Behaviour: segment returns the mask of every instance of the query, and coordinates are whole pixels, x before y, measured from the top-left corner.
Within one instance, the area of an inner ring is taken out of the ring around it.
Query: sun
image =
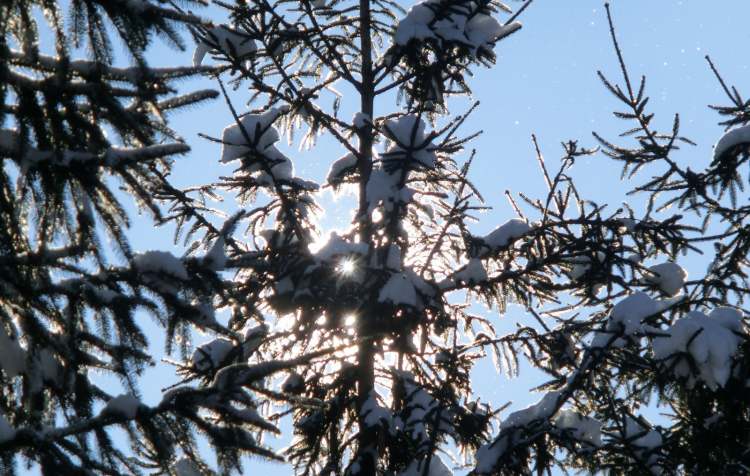
[[[337,270],[341,275],[350,275],[354,273],[356,269],[356,264],[353,258],[345,258],[338,263]]]

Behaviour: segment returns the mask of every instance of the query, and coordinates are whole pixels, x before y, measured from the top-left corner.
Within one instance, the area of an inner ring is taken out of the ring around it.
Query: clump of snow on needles
[[[554,421],[554,425],[559,429],[570,434],[570,436],[579,441],[598,447],[602,446],[602,423],[596,419],[582,415],[572,410],[564,409],[559,412]]]
[[[526,221],[519,218],[512,218],[482,238],[482,242],[494,253],[501,249],[506,248],[513,242],[524,235],[528,233],[532,230],[532,226]]]
[[[595,334],[591,344],[592,348],[604,347],[612,338],[614,334],[622,335],[612,342],[613,347],[622,347],[626,342],[621,338],[641,334],[644,330],[643,320],[660,312],[663,310],[664,305],[642,292],[637,292],[615,304],[611,311],[606,325],[605,332],[599,332]]]
[[[487,280],[488,275],[483,263],[480,259],[474,258],[469,261],[465,267],[454,274],[452,278],[456,281],[463,282],[471,285],[480,283]]]
[[[385,134],[391,142],[387,150],[383,155],[383,160],[403,158],[408,157],[428,168],[432,168],[435,166],[436,156],[434,150],[430,145],[431,140],[430,136],[425,134],[425,124],[423,120],[417,116],[413,115],[406,115],[398,118],[386,121],[384,125]]]
[[[331,164],[326,180],[330,185],[336,186],[340,185],[347,173],[356,169],[358,159],[354,154],[348,153]]]
[[[746,144],[750,145],[750,125],[739,127],[727,131],[716,144],[714,148],[714,161],[718,160],[724,154],[731,149],[741,144]]]
[[[445,0],[423,0],[410,8],[407,14],[397,25],[394,40],[396,44],[404,46],[415,40],[419,41],[432,40],[439,42],[454,42],[462,44],[475,51],[480,48],[488,48],[497,40],[519,29],[522,25],[516,21],[506,25],[501,25],[497,20],[487,13],[480,11],[476,2],[467,2],[459,4]]]
[[[163,273],[182,280],[189,280],[188,273],[182,261],[170,253],[165,251],[152,250],[141,253],[137,253],[134,257],[133,262],[138,271],[142,272]]]
[[[397,475],[399,476],[452,476],[453,472],[449,469],[438,455],[432,455],[430,458],[428,463],[426,458],[414,461],[404,470]]]
[[[193,66],[201,66],[207,52],[218,52],[228,56],[233,56],[239,58],[243,58],[255,52],[257,48],[254,40],[248,35],[225,25],[220,25],[209,30],[203,39],[199,41],[194,51],[193,60]]]
[[[129,419],[134,419],[141,403],[138,398],[131,394],[123,394],[109,400],[102,410],[101,414],[109,414],[122,416]]]
[[[680,266],[673,262],[666,262],[648,268],[651,273],[646,276],[645,280],[658,286],[660,290],[669,296],[674,296],[680,293],[685,283],[688,276],[687,272]]]
[[[3,443],[12,439],[15,437],[15,430],[8,421],[4,414],[0,411],[0,443]]]
[[[659,465],[657,452],[663,443],[663,437],[658,431],[652,428],[650,423],[641,417],[640,421],[630,416],[626,416],[623,431],[620,432],[623,440],[627,441],[629,446],[633,447],[635,456],[643,461],[651,473],[658,475],[663,473],[661,466]]]
[[[221,162],[230,162],[245,157],[250,159],[243,169],[252,172],[260,172],[271,175],[275,181],[284,180],[290,180],[293,176],[293,163],[273,145],[280,140],[280,136],[273,124],[280,116],[288,112],[289,107],[275,107],[258,114],[247,114],[239,118],[239,120],[225,128],[222,134],[222,146]]]
[[[405,305],[417,307],[417,293],[414,285],[405,273],[394,273],[389,279],[380,291],[379,298],[379,302],[388,302],[394,305]]]
[[[174,469],[177,476],[202,476],[201,472],[193,461],[186,457],[182,457],[174,463]]]
[[[523,428],[534,422],[540,422],[551,419],[557,410],[561,395],[559,391],[547,392],[540,401],[524,409],[511,413],[501,424],[499,437],[493,441],[482,446],[476,453],[476,474],[491,474],[498,461],[515,441],[519,429]]]
[[[316,259],[322,262],[335,262],[338,258],[353,255],[365,255],[369,249],[365,243],[355,242],[352,241],[334,231],[329,233],[327,240],[316,243],[318,249],[311,249]]]
[[[13,378],[26,370],[26,353],[17,340],[10,337],[6,331],[5,327],[0,323],[0,368],[2,368],[8,378]]]
[[[192,361],[193,365],[197,370],[202,371],[218,368],[223,361],[224,361],[235,346],[233,342],[224,338],[217,338],[199,346],[195,350],[192,356]]]
[[[364,424],[368,427],[373,427],[383,425],[390,427],[392,423],[393,416],[389,410],[383,407],[378,403],[377,394],[373,391],[371,391],[367,399],[361,408],[360,413],[364,418]]]
[[[657,336],[653,338],[653,350],[655,358],[662,361],[667,368],[671,368],[675,376],[686,380],[687,387],[692,388],[699,380],[712,390],[725,386],[731,374],[733,358],[742,342],[742,336],[745,332],[742,315],[737,309],[722,307],[714,310],[707,316],[700,312],[694,311],[679,319],[670,327],[664,331],[665,336]],[[694,375],[688,355],[697,370]]]

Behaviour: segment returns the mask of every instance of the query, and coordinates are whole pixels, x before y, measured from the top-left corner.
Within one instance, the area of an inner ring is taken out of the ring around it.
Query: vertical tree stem
[[[374,341],[365,338],[360,345],[358,352],[357,390],[358,394],[357,402],[359,431],[357,460],[361,468],[360,476],[375,476],[377,463],[377,432],[375,428],[365,427],[362,409],[374,388]],[[371,23],[370,0],[360,0],[361,86],[360,92],[361,100],[361,112],[371,119],[374,119],[374,77],[372,57],[373,52],[371,34]],[[373,127],[368,121],[359,132],[360,144],[358,163],[360,178],[359,212],[360,238],[365,243],[372,243],[371,222],[366,189],[372,168]],[[365,313],[358,320],[358,334],[360,338],[373,334],[374,316]],[[375,252],[370,248],[370,253]]]

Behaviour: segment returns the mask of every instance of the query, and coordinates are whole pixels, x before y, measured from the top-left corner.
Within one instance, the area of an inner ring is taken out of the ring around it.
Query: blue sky
[[[481,105],[464,127],[466,134],[482,128],[484,134],[471,145],[478,151],[471,176],[493,211],[483,215],[475,230],[484,233],[514,214],[503,195],[506,189],[539,197],[545,191],[530,138],[536,132],[550,167],[555,167],[561,154],[560,141],[578,138],[582,146],[595,146],[592,130],[612,139],[626,127],[610,113],[617,105],[595,75],[598,68],[612,79],[619,79],[617,64],[612,50],[603,3],[599,0],[536,0],[521,18],[525,28],[497,46],[498,62],[494,69],[478,71],[471,84]],[[728,81],[749,92],[747,47],[750,34],[746,21],[750,16],[750,2],[739,0],[712,2],[665,0],[614,0],[612,6],[625,59],[634,75],[647,74],[651,107],[661,128],[670,128],[674,112],[682,116],[683,133],[699,145],[683,150],[676,158],[696,169],[707,163],[712,147],[723,131],[716,123],[718,116],[705,106],[726,101],[703,56],[710,54]],[[205,183],[231,173],[232,167],[219,164],[219,146],[197,137],[199,131],[216,137],[233,120],[226,106],[219,100],[173,116],[173,124],[193,148],[192,153],[176,162],[174,177],[179,186]],[[585,197],[616,208],[625,198],[626,185],[619,181],[619,167],[601,154],[577,162],[572,173]],[[540,382],[526,371],[515,381],[496,374],[485,364],[476,374],[477,393],[498,404],[513,400],[513,408],[524,407],[540,398],[527,390]],[[295,166],[299,176],[322,181],[330,163],[343,154],[331,141],[321,140],[319,147],[309,152],[289,155],[300,157]],[[173,246],[169,229],[155,230],[147,219],[136,220],[130,236],[135,250],[168,249],[179,254],[182,248]],[[171,380],[172,368],[163,364],[148,373],[143,385],[145,402],[159,400],[159,389]],[[326,194],[321,202],[330,208],[324,219],[327,227],[342,226],[348,215],[346,199],[334,202]],[[189,64],[192,51],[179,52],[158,46],[151,51],[154,64]],[[255,460],[248,461],[246,474],[286,475],[290,470],[277,464],[271,465]],[[511,309],[507,316],[497,317],[509,324],[526,319],[520,309]],[[184,85],[186,90],[198,86],[213,87],[209,81],[198,81]],[[379,112],[392,111],[396,105],[381,103],[376,106]],[[453,113],[462,113],[464,101],[457,101]],[[163,340],[155,332],[153,344],[159,346]],[[231,210],[235,205],[229,202],[221,207]]]

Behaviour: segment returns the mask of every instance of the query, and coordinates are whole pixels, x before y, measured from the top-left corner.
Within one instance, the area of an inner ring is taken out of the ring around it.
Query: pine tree
[[[154,361],[138,313],[151,313],[167,331],[169,346],[186,331],[188,323],[212,327],[208,304],[224,289],[217,271],[222,266],[223,248],[201,259],[182,260],[166,252],[132,253],[125,233],[129,223],[122,200],[133,200],[159,222],[164,220],[158,197],[178,193],[167,180],[173,158],[190,150],[166,120],[169,113],[216,96],[212,90],[178,93],[174,82],[200,74],[206,68],[184,67],[152,68],[145,59],[147,49],[157,35],[179,49],[185,46],[178,32],[188,25],[201,25],[202,19],[167,2],[78,0],[67,2],[15,0],[0,4],[0,99],[1,217],[0,365],[2,369],[0,407],[0,473],[13,475],[20,464],[49,475],[88,474],[142,474],[147,468],[169,472],[178,446],[194,452],[193,426],[217,432],[225,431],[202,416],[177,409],[167,402],[153,409],[139,403],[138,375]],[[126,45],[131,66],[114,67],[113,40]],[[118,378],[127,392],[120,395],[101,385],[97,372]],[[130,439],[131,449],[118,442],[111,429],[119,425]],[[182,1],[186,7],[201,6],[202,1]],[[53,51],[45,50],[48,37]],[[103,246],[109,238],[114,248]]]
[[[424,0],[407,11],[391,0],[271,0],[216,2],[230,14],[230,24],[215,26],[173,7],[131,2],[78,3],[73,39],[87,35],[93,62],[69,61],[68,41],[52,4],[49,16],[57,34],[57,57],[36,54],[31,1],[3,7],[3,112],[16,124],[2,130],[4,250],[0,360],[3,382],[0,454],[8,472],[19,452],[48,474],[210,474],[210,459],[196,449],[202,438],[212,444],[221,472],[241,471],[246,453],[290,461],[298,474],[444,476],[462,464],[474,474],[543,474],[554,467],[626,474],[744,474],[748,465],[748,345],[743,304],[749,289],[745,270],[750,239],[740,171],[750,155],[749,103],[714,70],[732,105],[716,107],[729,131],[718,141],[710,167],[698,173],[683,165],[679,117],[662,133],[649,109],[645,81],[633,82],[607,9],[621,81],[599,77],[622,107],[614,115],[630,124],[618,142],[596,135],[602,153],[623,164],[623,177],[636,182],[631,193],[645,197],[646,210],[610,209],[581,196],[572,177],[577,158],[598,152],[566,141],[558,170],[549,168],[537,146],[537,158],[549,192],[541,199],[508,196],[517,216],[482,236],[471,231],[486,206],[470,179],[472,135],[460,131],[475,107],[451,117],[452,97],[469,94],[472,71],[494,64],[494,49],[521,26],[517,20],[530,1],[515,11],[495,0]],[[169,156],[187,151],[159,113],[211,96],[208,91],[175,98],[167,83],[202,71],[216,78],[234,120],[220,135],[221,161],[237,167],[218,183],[181,191],[168,183]],[[548,375],[538,403],[506,415],[474,393],[469,371],[488,354],[509,374],[516,374],[521,358]],[[147,341],[134,318],[135,309],[148,309],[165,326],[168,351],[177,343],[184,357],[176,369],[184,379],[152,407],[137,400],[137,374],[150,360]],[[126,217],[106,178],[114,174],[160,224],[174,223],[188,250],[182,259],[160,251],[132,254],[125,238]],[[143,53],[153,32],[179,43],[173,27],[189,23],[198,41],[192,69],[147,69]],[[280,139],[312,148],[325,133],[343,149],[322,185],[297,176]],[[324,186],[355,198],[348,229],[326,234],[320,227],[317,194]],[[502,336],[493,320],[471,313],[472,302],[482,302],[502,316],[510,302],[524,307],[529,320]],[[103,13],[130,47],[136,66],[126,70],[112,68]],[[114,396],[87,377],[88,369],[105,369],[121,377],[131,393]],[[691,279],[677,262],[684,254],[713,252],[707,275]],[[264,432],[277,433],[282,418],[293,420],[293,442],[281,452],[263,445]],[[215,216],[207,203],[225,194],[235,194],[242,208],[227,219]],[[109,265],[97,239],[103,231],[114,237],[126,264]],[[129,431],[131,450],[119,448],[109,429],[118,425]],[[658,404],[670,414],[664,421],[648,422],[643,411]],[[191,333],[196,329],[214,336],[190,352]],[[103,130],[116,129],[122,144],[111,145]],[[247,112],[232,104],[238,93],[250,104]],[[465,461],[449,461],[455,447]],[[216,65],[201,66],[209,54]]]

